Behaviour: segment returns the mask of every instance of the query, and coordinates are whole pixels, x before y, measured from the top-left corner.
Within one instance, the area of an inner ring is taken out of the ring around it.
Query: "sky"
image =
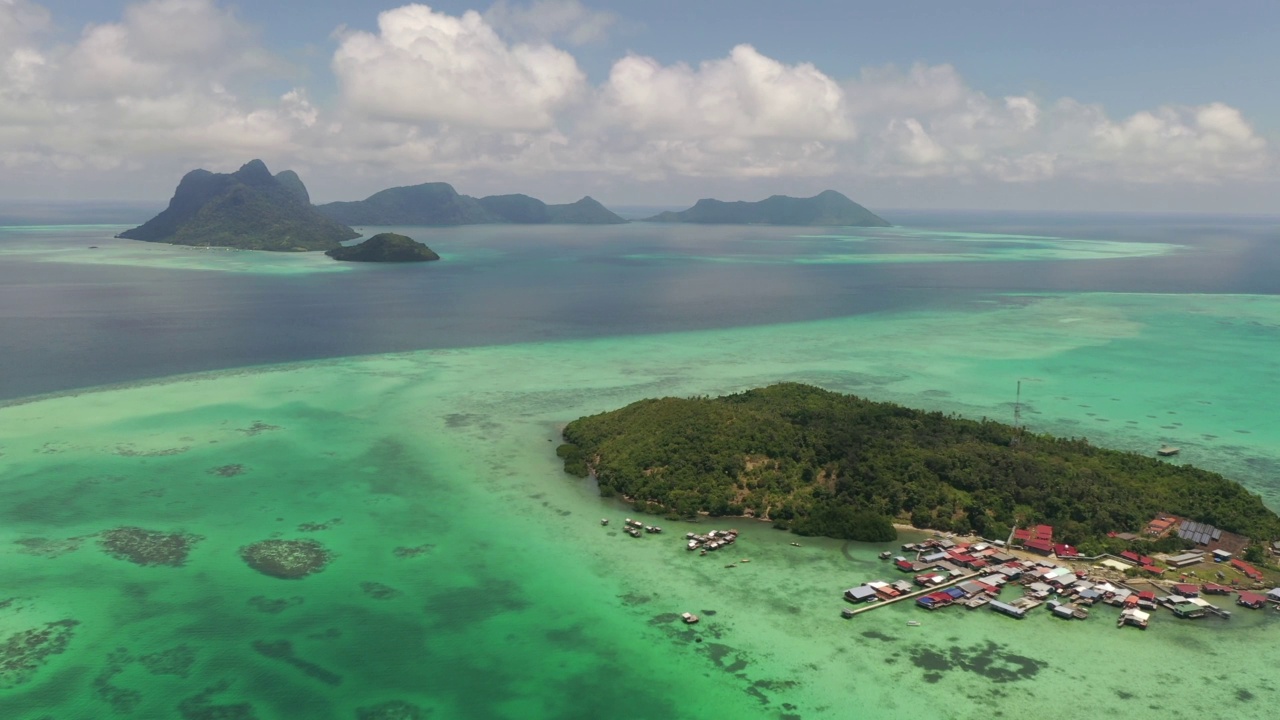
[[[558,203],[590,195],[609,205],[685,206],[702,197],[755,200],[774,194],[805,196],[833,188],[872,208],[1276,213],[1280,189],[1279,3],[1244,0],[1220,3],[1161,0],[1035,2],[682,0],[509,0],[415,4],[383,0],[143,0],[0,0],[0,201],[165,201],[184,172],[198,167],[228,173],[253,157],[300,174],[316,202],[359,199],[386,187],[444,180],[470,195],[522,192]]]

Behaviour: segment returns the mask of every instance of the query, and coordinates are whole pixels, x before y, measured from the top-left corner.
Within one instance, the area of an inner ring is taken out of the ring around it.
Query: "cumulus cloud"
[[[855,133],[845,109],[843,93],[837,84],[811,64],[786,65],[763,55],[750,45],[735,46],[727,58],[704,62],[697,69],[682,64],[663,66],[652,58],[631,55],[615,63],[603,91],[603,111],[610,121],[636,131],[681,138],[727,137],[734,138],[796,138],[818,140],[849,140]]]
[[[619,19],[612,13],[591,10],[577,0],[538,0],[528,5],[509,4],[506,0],[499,0],[484,15],[485,20],[502,34],[519,40],[552,41],[562,40],[572,45],[579,46],[604,41]]]
[[[1274,178],[1273,151],[1240,110],[1219,102],[1159,106],[1116,118],[1099,105],[1029,94],[989,95],[973,86],[950,64],[869,68],[850,78],[833,78],[808,62],[784,63],[746,44],[699,63],[667,63],[636,53],[620,57],[600,84],[590,85],[574,57],[551,42],[573,45],[601,38],[616,20],[571,0],[541,0],[525,6],[501,2],[488,12],[450,15],[423,5],[407,5],[379,14],[376,32],[338,31],[330,65],[339,93],[276,88],[278,62],[263,48],[256,32],[218,0],[147,0],[126,7],[118,21],[90,25],[69,45],[46,40],[52,18],[34,0],[0,0],[0,166],[55,178],[66,171],[160,168],[168,175],[206,163],[222,168],[259,154],[280,165],[341,167],[343,178],[365,177],[369,188],[434,179],[485,181],[511,177],[568,178],[574,195],[586,186],[625,188],[710,185],[713,181],[772,183],[773,189],[886,180],[926,183],[1213,183]],[[12,172],[0,174],[0,192],[24,187]]]
[[[227,88],[241,77],[270,67],[270,56],[256,45],[253,32],[230,11],[209,0],[151,0],[126,7],[120,22],[89,25],[73,45],[41,47],[32,42],[39,24],[47,22],[47,14],[24,0],[0,0],[0,36],[18,37],[0,71],[0,163],[9,168],[51,166],[68,170],[138,166],[157,160],[188,163],[229,153],[246,154],[289,145],[293,127],[303,126],[296,97],[248,106]]]
[[[345,99],[352,109],[382,119],[414,122],[435,121],[475,127],[506,129],[531,129],[551,126],[555,112],[582,91],[586,78],[571,55],[546,43],[507,45],[478,12],[469,11],[456,18],[422,5],[410,5],[381,13],[378,18],[379,33],[351,32],[344,35],[332,63]]]

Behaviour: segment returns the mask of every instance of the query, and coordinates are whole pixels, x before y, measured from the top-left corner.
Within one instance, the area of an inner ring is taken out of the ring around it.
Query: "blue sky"
[[[1274,156],[1280,139],[1280,95],[1275,90],[1280,4],[1261,2],[799,2],[795,3],[547,0],[470,3],[443,0],[412,8],[401,2],[289,2],[0,0],[0,68],[0,101],[19,109],[0,114],[1,197],[141,198],[167,193],[183,170],[199,165],[223,171],[259,155],[274,169],[297,168],[319,200],[359,197],[389,185],[447,179],[467,193],[525,191],[564,201],[588,194],[615,204],[677,204],[705,196],[755,198],[778,192],[802,195],[832,186],[871,206],[1110,210],[1274,211],[1280,173]]]

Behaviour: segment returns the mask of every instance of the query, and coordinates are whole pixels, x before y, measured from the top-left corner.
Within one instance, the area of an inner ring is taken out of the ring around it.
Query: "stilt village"
[[[1176,534],[1206,548],[1173,555],[1161,555],[1155,558],[1124,550],[1118,555],[1081,556],[1071,545],[1053,542],[1053,527],[1044,525],[1014,530],[1008,540],[965,539],[939,534],[927,540],[901,545],[901,555],[886,550],[878,557],[907,578],[870,580],[845,590],[842,597],[851,605],[840,612],[847,619],[899,602],[911,602],[929,612],[959,606],[972,610],[983,608],[1020,620],[1042,606],[1053,618],[1087,620],[1100,605],[1117,607],[1116,626],[1146,629],[1160,609],[1176,619],[1189,620],[1211,617],[1227,620],[1233,615],[1227,604],[1258,611],[1270,607],[1280,613],[1280,587],[1266,589],[1262,572],[1234,556],[1226,547],[1243,544],[1240,539],[1204,524],[1164,516],[1153,519],[1147,534]],[[704,555],[733,546],[740,534],[736,529],[685,533],[685,549]],[[663,531],[628,517],[623,523],[627,534],[634,538]],[[697,616],[685,612],[684,623],[698,623]],[[726,569],[751,561],[745,558],[731,562]],[[1213,572],[1217,582],[1206,580],[1200,573]],[[1280,541],[1271,550],[1280,555]],[[908,625],[919,626],[922,622],[910,619]]]
[[[1011,618],[1022,619],[1042,606],[1056,618],[1087,620],[1095,607],[1109,605],[1119,609],[1116,628],[1129,626],[1146,629],[1159,609],[1183,621],[1209,617],[1229,619],[1233,613],[1225,605],[1257,610],[1273,605],[1280,611],[1280,587],[1266,590],[1261,572],[1221,548],[1153,558],[1126,550],[1119,555],[1081,556],[1072,546],[1053,542],[1053,528],[1043,525],[1025,530],[1015,530],[1009,541],[966,541],[944,536],[902,545],[903,554],[881,553],[880,558],[912,579],[868,581],[844,591],[844,599],[856,607],[846,607],[841,613],[846,619],[897,602],[911,602],[927,612],[957,606],[972,610],[984,607]],[[1174,518],[1158,518],[1152,522],[1162,532],[1174,531],[1195,543],[1208,546],[1222,540],[1224,533],[1211,527]],[[1212,571],[1219,582],[1206,581],[1200,573]]]

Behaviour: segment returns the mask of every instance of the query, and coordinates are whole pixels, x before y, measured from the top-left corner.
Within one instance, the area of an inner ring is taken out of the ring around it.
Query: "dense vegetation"
[[[572,204],[548,205],[540,200],[521,194],[490,196],[478,199],[460,194],[448,183],[426,183],[420,185],[392,188],[378,192],[363,201],[336,202],[318,206],[321,212],[338,221],[353,225],[420,225],[443,226],[475,224],[610,224],[627,222],[593,199],[586,197]]]
[[[728,202],[711,199],[701,199],[690,209],[679,212],[663,212],[646,220],[652,222],[671,222],[721,224],[765,224],[776,225],[888,227],[889,223],[839,192],[828,190],[810,198],[796,198],[778,195],[756,202]]]
[[[410,262],[421,262],[439,260],[439,256],[427,246],[406,236],[394,233],[380,233],[356,245],[326,251],[325,255],[341,261],[395,263]]]
[[[567,471],[582,476],[594,471],[603,495],[620,494],[649,509],[685,516],[702,513],[764,517],[800,533],[855,539],[882,539],[889,517],[907,520],[919,527],[1004,537],[1013,525],[1044,523],[1055,526],[1057,539],[1075,544],[1101,542],[1109,531],[1136,531],[1161,511],[1181,515],[1258,539],[1280,538],[1280,519],[1242,486],[1217,474],[1134,454],[1097,448],[1085,441],[1020,432],[1011,426],[987,420],[971,420],[843,395],[800,384],[782,384],[715,399],[652,399],[569,423],[559,452]]]
[[[195,169],[183,177],[166,209],[143,225],[121,233],[119,237],[147,241],[199,246],[229,247],[243,249],[281,251],[325,250],[338,247],[341,241],[357,237],[359,233],[320,214],[309,203],[306,188],[295,173],[287,171],[273,177],[262,160],[252,160],[234,173],[224,174]]]

